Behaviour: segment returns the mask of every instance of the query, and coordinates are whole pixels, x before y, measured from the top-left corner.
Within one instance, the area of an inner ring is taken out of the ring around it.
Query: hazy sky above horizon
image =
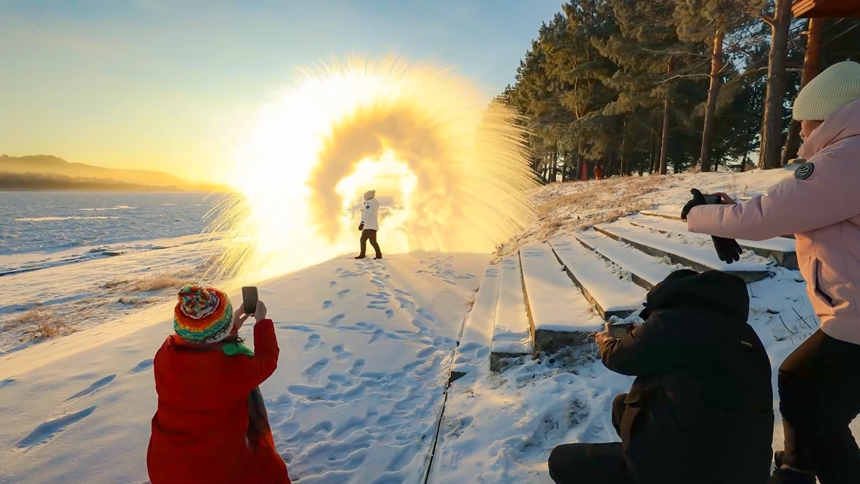
[[[258,110],[294,79],[296,68],[327,61],[351,52],[368,57],[395,53],[413,61],[436,61],[473,80],[489,98],[513,82],[516,68],[542,21],[548,21],[560,8],[562,0],[387,0],[369,1],[329,0],[241,1],[199,0],[115,0],[89,1],[39,0],[0,0],[0,155],[51,154],[73,161],[111,167],[157,169],[188,178],[219,179],[219,167],[231,160],[254,126]]]

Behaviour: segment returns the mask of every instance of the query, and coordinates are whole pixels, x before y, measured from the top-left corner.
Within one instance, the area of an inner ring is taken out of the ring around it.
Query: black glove
[[[360,224],[358,228],[359,231],[363,231],[364,229],[364,224],[363,222],[361,223]]]
[[[713,244],[719,259],[727,264],[730,264],[739,260],[742,250],[736,240],[713,236],[712,237]],[[693,197],[684,207],[682,211],[681,218],[685,221],[689,213],[693,207],[708,204],[702,193],[697,189],[691,189]]]
[[[681,215],[681,219],[685,221],[687,220],[687,217],[692,208],[702,205],[706,205],[707,201],[705,200],[704,196],[699,190],[695,188],[691,190],[693,197],[683,208]]]
[[[731,264],[739,260],[742,252],[741,248],[735,239],[730,239],[712,236],[713,243],[719,259],[727,264]]]

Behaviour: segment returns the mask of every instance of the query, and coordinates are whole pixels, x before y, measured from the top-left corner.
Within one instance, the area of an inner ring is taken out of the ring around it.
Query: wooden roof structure
[[[795,0],[792,4],[792,13],[797,18],[824,18],[828,17],[839,18],[860,18],[860,0]]]

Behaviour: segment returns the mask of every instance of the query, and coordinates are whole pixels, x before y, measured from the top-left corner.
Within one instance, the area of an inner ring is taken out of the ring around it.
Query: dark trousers
[[[800,470],[815,472],[821,484],[860,484],[860,450],[849,428],[849,424],[860,412],[860,346],[831,338],[819,330],[798,347],[781,365],[778,376],[779,402],[785,430],[785,455],[783,463]]]
[[[368,229],[364,229],[361,236],[360,243],[360,256],[366,256],[366,247],[368,240],[375,251],[377,257],[381,257],[382,254],[376,240],[377,230]]]
[[[603,443],[601,444],[566,444],[558,446],[553,450],[549,458],[548,464],[550,476],[556,484],[631,484],[635,482],[631,476],[623,452],[621,443]],[[614,400],[612,406],[612,424],[620,437],[620,421],[626,407],[624,400],[628,394],[620,394]]]

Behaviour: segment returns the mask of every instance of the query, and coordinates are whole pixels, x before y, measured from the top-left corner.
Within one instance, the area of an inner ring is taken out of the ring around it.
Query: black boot
[[[360,255],[354,258],[357,260],[364,259],[365,259],[365,255]]]
[[[816,478],[813,472],[807,472],[792,468],[783,464],[785,451],[777,451],[774,455],[774,463],[776,467],[769,481],[769,484],[816,484]]]
[[[381,260],[383,258],[382,255],[383,254],[377,254],[374,259],[375,260]]]

